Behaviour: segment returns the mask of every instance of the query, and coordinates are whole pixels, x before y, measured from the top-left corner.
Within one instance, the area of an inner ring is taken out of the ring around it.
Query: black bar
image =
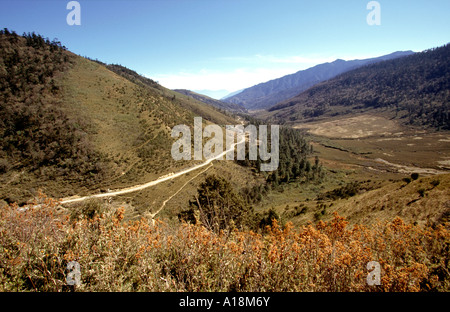
[[[353,308],[363,311],[367,309],[375,308],[381,311],[388,308],[389,310],[398,308],[402,310],[432,305],[433,307],[446,306],[450,298],[449,293],[271,293],[265,292],[259,293],[143,293],[25,293],[13,292],[15,293],[0,293],[1,304],[6,307],[9,302],[15,307],[50,308],[59,310],[68,308],[87,309],[97,308],[103,311],[110,308],[121,309],[125,312],[130,312],[131,308],[139,308],[139,312],[156,311],[167,312],[176,311],[273,311],[301,311],[317,309],[344,309]]]

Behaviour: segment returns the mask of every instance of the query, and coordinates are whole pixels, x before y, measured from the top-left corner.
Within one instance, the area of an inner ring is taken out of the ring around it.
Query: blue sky
[[[0,0],[0,28],[6,27],[19,33],[34,31],[50,39],[57,38],[72,52],[108,63],[119,63],[151,78],[170,88],[184,88],[194,90],[224,90],[231,92],[325,62],[341,59],[354,59],[378,56],[401,50],[420,51],[450,42],[450,0],[411,1],[399,0],[378,0],[381,7],[381,26],[369,26],[366,21],[369,0],[318,0],[314,1],[290,0],[79,0],[81,7],[81,26],[69,26],[66,21],[68,0]]]

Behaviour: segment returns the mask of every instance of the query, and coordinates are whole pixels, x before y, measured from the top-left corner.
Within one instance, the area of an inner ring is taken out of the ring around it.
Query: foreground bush
[[[0,208],[0,291],[256,291],[449,291],[449,257],[450,235],[448,229],[443,226],[427,228],[407,224],[398,218],[389,223],[379,224],[370,228],[359,225],[350,227],[344,219],[337,215],[330,221],[295,229],[289,224],[283,228],[275,221],[263,235],[252,232],[237,231],[214,233],[199,225],[182,224],[178,226],[171,226],[159,221],[154,226],[145,219],[133,222],[123,222],[123,209],[109,209],[99,215],[70,218],[68,211],[58,208],[57,202],[43,198],[34,209],[22,210],[13,205]],[[78,261],[81,269],[81,284],[75,287],[67,285],[66,279],[68,275],[67,264],[71,261]],[[381,285],[369,286],[366,280],[368,272],[367,263],[371,261],[379,261],[381,269]]]

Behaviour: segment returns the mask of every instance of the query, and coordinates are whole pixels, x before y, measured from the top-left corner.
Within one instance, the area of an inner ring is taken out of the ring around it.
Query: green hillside
[[[170,156],[171,145],[174,140],[170,136],[172,127],[179,124],[193,125],[193,116],[201,116],[205,121],[221,125],[238,123],[234,118],[221,112],[217,109],[194,99],[187,99],[175,92],[167,89],[123,67],[106,65],[83,58],[68,51],[58,42],[52,42],[35,33],[22,36],[5,30],[0,33],[0,131],[1,135],[0,148],[0,199],[10,202],[22,202],[34,197],[41,190],[50,196],[60,197],[88,193],[99,187],[122,187],[131,183],[139,183],[172,171],[178,167],[187,166],[182,162],[174,162]]]

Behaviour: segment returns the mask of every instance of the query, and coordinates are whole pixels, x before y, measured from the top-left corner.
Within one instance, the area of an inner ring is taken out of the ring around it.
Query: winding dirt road
[[[169,176],[165,176],[149,182],[142,184],[122,189],[109,192],[86,196],[83,197],[75,196],[60,199],[60,204],[66,204],[84,201],[88,199],[95,198],[113,197],[142,190],[153,186],[166,181],[171,180],[186,174],[190,172],[206,166],[215,160],[220,159],[226,155],[230,151],[234,150],[236,145],[245,141],[245,135],[242,140],[233,144],[230,149],[224,151],[220,154],[214,157],[209,159],[202,163],[193,167],[180,171]]]

